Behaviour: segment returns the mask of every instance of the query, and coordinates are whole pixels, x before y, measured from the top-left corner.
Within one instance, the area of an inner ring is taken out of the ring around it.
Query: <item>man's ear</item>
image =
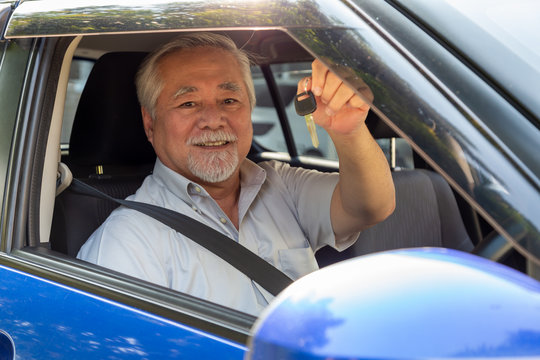
[[[151,115],[146,108],[142,107],[141,108],[144,129],[148,140],[153,146],[153,129],[154,121]]]

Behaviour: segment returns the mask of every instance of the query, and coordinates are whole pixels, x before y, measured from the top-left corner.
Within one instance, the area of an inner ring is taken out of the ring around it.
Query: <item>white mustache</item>
[[[206,145],[207,146],[223,144],[229,142],[235,142],[238,140],[237,136],[228,132],[221,130],[215,131],[207,131],[200,134],[192,137],[188,139],[187,144],[190,145],[202,146]]]

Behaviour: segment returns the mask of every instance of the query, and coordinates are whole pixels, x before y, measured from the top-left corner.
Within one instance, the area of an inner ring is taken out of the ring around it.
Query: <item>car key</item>
[[[307,127],[311,137],[312,143],[315,148],[318,148],[319,142],[313,117],[313,113],[317,107],[316,101],[313,93],[309,90],[305,89],[305,91],[301,93],[296,95],[295,100],[295,108],[298,115],[305,117]]]

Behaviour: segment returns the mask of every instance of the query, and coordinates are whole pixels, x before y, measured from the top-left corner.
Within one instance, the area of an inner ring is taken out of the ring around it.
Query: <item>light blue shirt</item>
[[[168,168],[157,159],[152,175],[147,177],[137,192],[128,199],[152,204],[171,209],[189,216],[227,235],[295,279],[318,269],[313,252],[328,244],[341,250],[355,243],[358,233],[340,241],[337,247],[330,219],[330,201],[338,179],[338,173],[331,174],[291,167],[285,163],[273,161],[257,164],[245,159],[241,167],[241,190],[239,200],[239,232],[218,205],[202,187]],[[96,230],[80,250],[78,258],[139,278],[257,316],[274,297],[242,273],[217,256],[176,231],[156,220],[135,210],[120,207]]]

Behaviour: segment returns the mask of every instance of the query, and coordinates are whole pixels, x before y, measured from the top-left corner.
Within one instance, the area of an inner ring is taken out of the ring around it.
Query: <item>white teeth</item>
[[[224,145],[228,143],[227,141],[217,141],[213,142],[210,142],[206,143],[198,144],[198,146],[207,146],[211,147],[212,146],[220,146]]]
[[[226,145],[237,140],[236,136],[227,132],[221,131],[214,132],[205,132],[197,136],[193,137],[187,141],[188,144],[203,147],[217,147],[221,146]]]

